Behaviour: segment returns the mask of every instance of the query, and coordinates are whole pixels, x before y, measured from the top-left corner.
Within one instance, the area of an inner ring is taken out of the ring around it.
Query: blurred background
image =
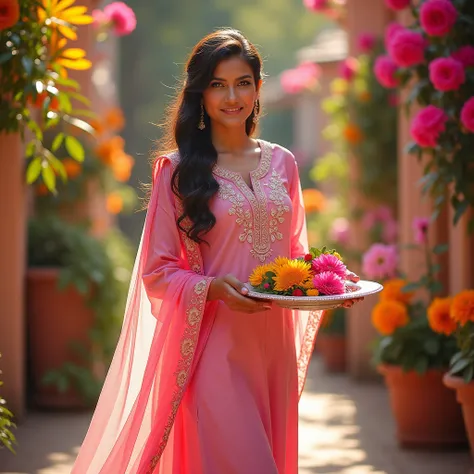
[[[474,5],[462,0],[429,0],[414,4],[407,0],[270,0],[230,2],[222,0],[178,1],[0,0],[0,216],[0,355],[0,473],[69,473],[89,422],[121,329],[129,282],[145,216],[143,184],[151,183],[150,160],[170,103],[183,80],[183,68],[192,46],[208,33],[226,25],[241,30],[258,48],[264,60],[263,113],[258,125],[259,136],[293,151],[300,170],[311,245],[337,249],[345,264],[363,277],[384,283],[385,291],[348,310],[339,309],[325,313],[300,406],[300,473],[462,474],[469,471],[474,440],[474,226],[474,157]]]

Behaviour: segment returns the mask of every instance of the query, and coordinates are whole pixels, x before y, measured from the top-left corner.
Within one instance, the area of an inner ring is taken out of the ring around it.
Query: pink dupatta
[[[122,330],[113,359],[88,431],[71,474],[132,474],[172,473],[170,468],[179,456],[179,445],[173,439],[180,429],[175,422],[182,399],[211,329],[217,304],[206,299],[212,277],[203,275],[203,267],[199,246],[177,228],[176,219],[181,213],[181,203],[173,194],[170,186],[173,167],[179,156],[175,153],[157,160],[153,172],[153,189],[132,276]],[[309,362],[322,313],[294,311],[292,315],[294,323],[300,395],[303,388]],[[306,224],[300,185],[292,198],[294,210],[292,224],[294,235],[292,243],[292,256],[300,255],[307,250]],[[163,455],[167,443],[174,446]]]

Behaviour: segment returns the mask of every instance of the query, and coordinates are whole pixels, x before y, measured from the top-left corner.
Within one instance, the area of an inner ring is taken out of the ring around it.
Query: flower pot
[[[443,381],[446,386],[456,391],[456,396],[457,400],[461,406],[464,420],[465,427],[467,432],[472,457],[474,458],[474,382],[467,383],[460,377],[453,376],[448,373],[443,376]]]
[[[33,403],[39,407],[46,408],[83,408],[84,404],[78,392],[72,387],[63,393],[53,386],[45,386],[42,382],[43,377],[49,370],[59,368],[66,362],[84,366],[84,361],[70,348],[70,344],[76,341],[84,345],[90,351],[91,347],[89,333],[94,321],[94,313],[86,304],[84,296],[71,286],[62,291],[57,288],[59,269],[53,268],[30,268],[27,272],[27,317],[29,360],[32,387],[31,392]]]
[[[421,375],[414,371],[404,372],[401,367],[392,365],[382,365],[377,368],[384,377],[390,396],[391,407],[397,425],[397,437],[399,445],[406,448],[451,448],[467,445],[467,439],[462,417],[462,413],[453,393],[444,385],[442,380],[444,371],[440,370],[430,370]]]
[[[344,372],[346,369],[346,338],[344,335],[336,334],[327,334],[323,333],[318,335],[317,339],[319,346],[319,352],[321,355],[325,368],[329,372]]]

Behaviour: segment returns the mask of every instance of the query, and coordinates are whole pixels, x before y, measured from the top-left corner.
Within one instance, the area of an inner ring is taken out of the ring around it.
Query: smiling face
[[[203,92],[203,104],[206,112],[209,116],[213,126],[222,126],[226,128],[231,128],[245,126],[245,121],[251,114],[255,106],[255,102],[258,98],[258,90],[261,83],[256,83],[252,70],[249,64],[239,56],[235,56],[228,59],[221,61],[217,66],[208,87]]]

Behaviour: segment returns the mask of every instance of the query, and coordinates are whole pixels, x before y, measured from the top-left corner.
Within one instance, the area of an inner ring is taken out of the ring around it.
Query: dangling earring
[[[258,117],[259,109],[259,105],[258,101],[255,101],[254,112],[253,110],[254,114],[253,119],[252,119],[255,124],[257,123],[259,119]]]
[[[202,131],[203,130],[205,129],[204,114],[204,108],[202,102],[201,105],[201,111],[200,120],[198,125],[198,129]]]

